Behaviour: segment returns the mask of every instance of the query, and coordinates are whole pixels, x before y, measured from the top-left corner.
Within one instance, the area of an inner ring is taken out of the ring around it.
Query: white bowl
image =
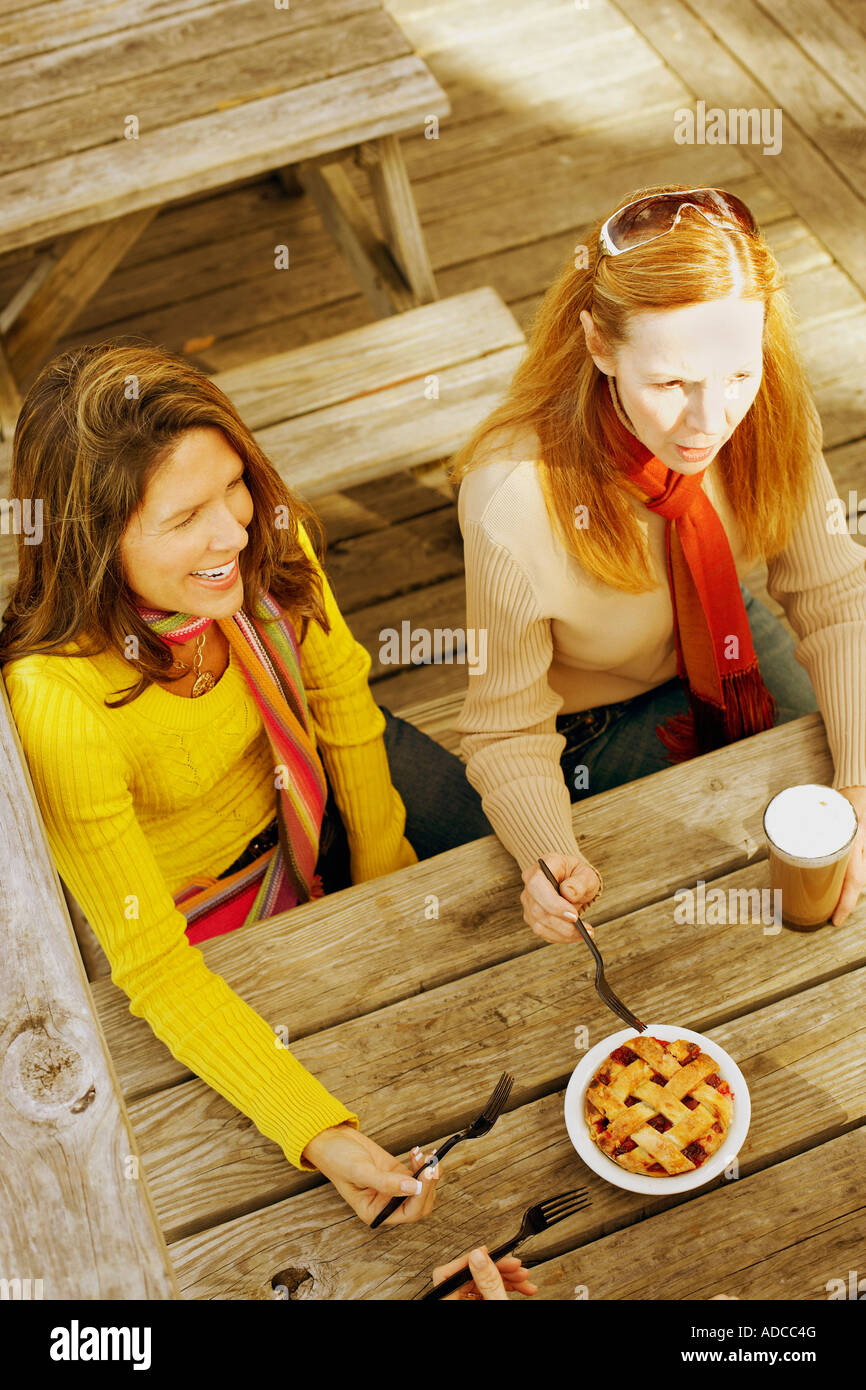
[[[601,1151],[590,1137],[584,1116],[584,1101],[586,1089],[596,1070],[610,1053],[636,1035],[636,1029],[626,1028],[608,1036],[588,1051],[575,1069],[566,1088],[564,1109],[567,1130],[577,1153],[592,1170],[611,1184],[634,1192],[655,1194],[674,1193],[694,1189],[716,1178],[742,1147],[749,1129],[751,1110],[749,1093],[744,1076],[732,1058],[713,1040],[684,1026],[647,1025],[646,1033],[668,1042],[681,1038],[699,1043],[711,1057],[718,1059],[718,1074],[730,1087],[733,1094],[733,1120],[720,1148],[698,1168],[688,1173],[659,1177],[629,1172]]]

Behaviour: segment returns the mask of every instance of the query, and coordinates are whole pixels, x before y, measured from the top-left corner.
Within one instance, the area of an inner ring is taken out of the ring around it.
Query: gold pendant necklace
[[[196,652],[192,666],[176,658],[173,664],[186,671],[193,670],[196,676],[190,698],[195,698],[204,694],[215,686],[215,678],[211,672],[201,670],[205,637],[204,630],[198,638]]]

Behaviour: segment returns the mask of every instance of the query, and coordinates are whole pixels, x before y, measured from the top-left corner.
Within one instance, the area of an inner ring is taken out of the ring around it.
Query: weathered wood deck
[[[790,0],[768,14],[752,0],[728,0],[708,14],[698,5],[630,0],[571,9],[556,1],[479,0],[461,4],[396,0],[388,7],[449,94],[452,112],[433,141],[420,132],[401,141],[441,295],[488,284],[495,286],[524,328],[584,223],[629,188],[666,179],[718,183],[742,195],[755,210],[782,265],[801,323],[801,341],[825,426],[826,454],[843,499],[865,479],[866,270],[862,125],[866,103],[862,58],[866,36],[857,0],[841,0],[818,11]],[[166,208],[149,226],[59,346],[125,333],[144,334],[216,372],[371,321],[374,316],[308,197],[287,198],[275,176]],[[782,151],[772,156],[751,145],[679,146],[672,140],[673,112],[701,98],[710,105],[780,108],[784,114]],[[380,538],[393,594],[414,594],[410,607],[420,623],[431,600],[444,626],[461,624],[460,566],[448,561],[427,600],[431,575],[414,569],[415,552]],[[387,676],[390,700],[410,702],[460,687],[460,667]],[[338,593],[362,641],[378,630],[387,592],[365,599],[338,575]],[[0,301],[26,280],[34,258],[28,249],[0,257]],[[273,246],[291,246],[291,270],[274,270]],[[3,588],[8,584],[12,538],[0,537]],[[350,174],[358,194],[375,217],[364,174]],[[373,512],[388,521],[387,490],[376,488]],[[348,547],[354,526],[347,516],[332,535]],[[760,571],[752,587],[764,593]]]

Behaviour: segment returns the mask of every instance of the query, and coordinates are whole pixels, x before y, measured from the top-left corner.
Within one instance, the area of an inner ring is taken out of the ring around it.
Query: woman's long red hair
[[[587,350],[580,314],[586,308],[610,349],[626,343],[631,315],[735,296],[764,302],[763,377],[753,404],[714,460],[744,535],[747,555],[767,558],[785,547],[793,524],[805,506],[813,464],[822,444],[822,429],[797,346],[794,315],[777,262],[763,237],[711,224],[688,208],[672,232],[618,257],[596,255],[602,219],[586,230],[585,241],[548,290],[536,314],[527,351],[501,404],[482,422],[452,460],[450,475],[455,482],[490,460],[513,439],[534,435],[548,509],[567,549],[601,582],[625,591],[644,592],[657,586],[644,537],[626,493],[633,490],[604,445],[603,412],[610,410],[607,382]],[[684,184],[634,190],[618,206],[649,193],[686,190]],[[584,528],[574,526],[575,506],[588,505],[592,523]]]

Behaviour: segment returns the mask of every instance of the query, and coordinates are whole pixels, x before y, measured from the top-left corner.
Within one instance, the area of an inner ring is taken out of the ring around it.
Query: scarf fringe
[[[689,712],[677,714],[656,727],[656,734],[668,752],[670,763],[678,763],[772,727],[778,710],[777,702],[762,680],[757,662],[750,667],[728,673],[722,679],[724,705],[720,706],[700,696],[683,680],[691,707]]]

